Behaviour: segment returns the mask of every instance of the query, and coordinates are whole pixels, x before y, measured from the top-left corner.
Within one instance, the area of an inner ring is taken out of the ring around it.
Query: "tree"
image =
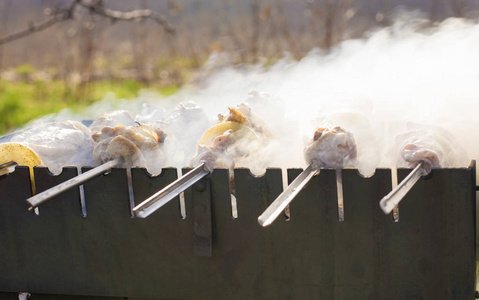
[[[9,34],[0,38],[0,46],[28,36],[32,34],[49,28],[58,23],[69,20],[74,20],[77,16],[79,8],[84,8],[92,15],[96,15],[110,19],[112,22],[121,21],[126,21],[150,19],[153,20],[163,27],[168,33],[174,33],[174,29],[161,14],[155,12],[149,9],[141,9],[124,12],[110,9],[105,6],[103,0],[74,0],[72,3],[66,6],[59,6],[50,8],[45,10],[45,14],[49,16],[48,19],[40,23],[34,24],[32,23],[25,29],[15,33]]]

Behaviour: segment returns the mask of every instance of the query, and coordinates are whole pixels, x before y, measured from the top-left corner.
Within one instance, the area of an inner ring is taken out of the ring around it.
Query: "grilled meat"
[[[258,126],[257,118],[246,104],[242,103],[235,108],[229,107],[229,114],[225,116],[219,114],[219,124],[212,127],[205,132],[199,142],[196,155],[191,160],[191,165],[197,165],[201,163],[205,163],[207,169],[211,171],[216,167],[233,169],[235,165],[235,162],[250,155],[258,146],[266,140],[264,134],[263,126]]]
[[[127,111],[123,110],[119,110],[117,111],[113,111],[101,114],[89,127],[92,133],[92,134],[96,134],[100,132],[104,127],[114,127],[120,124],[124,126],[134,126],[136,123],[134,119],[131,114]]]
[[[94,146],[94,142],[91,137],[91,133],[89,129],[81,123],[74,121],[58,121],[56,122],[47,122],[33,127],[19,133],[12,138],[11,142],[21,143],[33,149],[42,159],[44,163],[53,173],[58,174],[62,172],[62,167],[67,166],[89,166],[93,165],[92,153]]]
[[[347,165],[357,157],[357,151],[354,139],[351,133],[338,126],[333,128],[320,128],[316,130],[311,141],[307,145],[304,150],[304,156],[307,163],[312,164],[314,169],[323,167],[330,168],[341,168]]]
[[[212,140],[211,145],[198,145],[197,151],[196,155],[192,158],[191,163],[193,165],[198,165],[205,162],[205,167],[208,171],[212,172],[215,167],[232,169],[234,166],[234,161],[233,159],[235,150],[228,148],[234,145],[235,139],[234,132],[230,129],[222,134],[217,136]]]
[[[441,167],[441,163],[437,152],[431,149],[423,148],[417,144],[411,143],[407,143],[403,148],[401,152],[402,158],[407,162],[412,164],[410,165],[416,165],[420,162],[424,162],[427,170],[431,171],[431,168],[436,168]]]
[[[98,142],[95,147],[93,153],[94,161],[95,165],[100,165],[107,162],[122,157],[124,160],[123,167],[132,167],[136,166],[140,167],[146,165],[146,161],[142,153],[138,147],[132,142],[128,139],[120,135],[108,138],[107,138]]]
[[[454,158],[462,156],[458,153],[461,151],[460,147],[455,146],[453,140],[452,136],[443,130],[434,130],[431,128],[427,129],[423,129],[410,131],[401,135],[396,138],[396,149],[399,149],[399,155],[398,167],[414,167],[419,163],[423,162],[423,167],[426,172],[430,172],[432,168],[447,167],[453,165],[458,165]]]
[[[140,124],[126,127],[119,124],[114,127],[105,126],[98,132],[91,136],[96,143],[93,153],[93,157],[95,165],[99,165],[111,160],[121,157],[124,159],[123,167],[146,167],[152,175],[160,172],[164,164],[165,158],[161,147],[166,137],[163,131],[156,127]]]
[[[252,112],[250,107],[245,103],[241,103],[235,107],[228,107],[229,114],[225,115],[218,115],[218,122],[236,122],[242,124],[251,128],[258,134],[262,136],[270,136],[272,135],[270,130],[260,118]]]

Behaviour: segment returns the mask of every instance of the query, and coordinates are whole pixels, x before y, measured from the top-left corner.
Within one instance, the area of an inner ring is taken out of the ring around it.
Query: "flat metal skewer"
[[[85,196],[84,190],[84,186],[82,185],[79,186],[80,203],[82,211],[82,217],[85,218],[87,217],[87,212]],[[81,167],[77,167],[77,174],[80,175],[82,174],[82,171]]]
[[[145,200],[134,208],[133,212],[135,216],[141,218],[145,218],[177,196],[182,192],[204,177],[211,173],[205,169],[205,165],[206,164],[202,163],[196,167],[164,188]]]
[[[306,185],[313,177],[320,173],[320,169],[314,170],[311,164],[302,172],[294,180],[275,200],[262,214],[262,215],[258,217],[258,221],[261,226],[265,227],[269,225],[283,212],[286,207]]]
[[[184,192],[182,192],[179,194],[180,214],[182,219],[186,219],[186,205]],[[182,175],[181,171],[182,172],[180,168],[177,168],[177,176],[179,179]]]
[[[0,176],[14,172],[15,168],[18,164],[17,163],[13,161],[11,161],[1,164],[0,165]]]
[[[282,176],[282,189],[285,190],[288,186],[288,173],[286,168],[281,168]],[[291,219],[290,208],[288,204],[285,208],[284,213],[286,220],[288,221]]]
[[[338,220],[342,222],[345,218],[344,209],[344,203],[343,190],[342,173],[342,169],[336,169],[335,171],[336,179],[337,191],[338,211]]]
[[[425,171],[423,167],[422,169],[423,164],[422,162],[415,167],[401,183],[380,201],[380,206],[385,213],[388,214],[396,207],[403,198],[420,178],[425,175]]]
[[[134,218],[133,209],[135,205],[134,196],[133,181],[131,169],[129,166],[128,168],[126,168],[127,183],[128,189],[128,193],[130,209],[130,214],[132,218]]]
[[[229,176],[228,176],[230,196],[231,208],[231,215],[233,219],[237,219],[238,217],[237,201],[236,194],[235,184],[234,177],[234,170],[228,170]]]
[[[41,204],[58,195],[64,192],[80,185],[88,181],[109,171],[113,168],[118,166],[122,163],[123,159],[121,157],[116,159],[108,162],[92,169],[84,173],[62,183],[45,191],[38,194],[27,199],[27,202],[32,206],[28,209],[31,210],[37,207]]]
[[[398,186],[397,169],[398,168],[395,167],[391,168],[392,182],[392,190],[393,190]],[[392,213],[392,215],[394,222],[398,222],[399,220],[399,209],[397,205],[393,210]]]

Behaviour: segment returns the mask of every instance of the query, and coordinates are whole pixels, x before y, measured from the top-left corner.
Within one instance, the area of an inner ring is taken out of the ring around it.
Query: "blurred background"
[[[117,98],[137,98],[140,90],[147,89],[165,96],[173,94],[185,85],[199,85],[208,71],[230,65],[238,67],[256,65],[267,68],[283,57],[299,60],[312,51],[328,51],[343,41],[367,37],[371,30],[389,26],[402,10],[420,14],[428,20],[420,26],[433,26],[450,17],[465,18],[475,20],[479,17],[479,0],[247,0],[243,1],[223,0],[139,0],[125,1],[91,0],[0,0],[0,136],[39,116],[58,111],[66,107],[79,111],[113,92]]]

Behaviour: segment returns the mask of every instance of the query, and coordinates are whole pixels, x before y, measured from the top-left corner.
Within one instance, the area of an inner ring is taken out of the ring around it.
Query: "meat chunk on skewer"
[[[143,219],[175,197],[179,195],[187,188],[205,176],[213,172],[214,167],[228,168],[229,171],[233,170],[237,158],[248,156],[254,149],[254,144],[258,145],[259,137],[250,127],[243,124],[244,120],[243,118],[238,122],[230,120],[221,122],[211,127],[205,131],[199,140],[196,149],[196,154],[192,159],[190,163],[194,168],[163,189],[159,191],[141,203],[133,209],[134,215]],[[229,186],[231,195],[232,216],[237,217],[235,192],[233,172],[229,172]]]
[[[232,169],[235,166],[235,162],[250,155],[258,145],[266,142],[264,126],[259,126],[258,118],[252,113],[250,108],[246,104],[242,103],[235,108],[229,107],[229,114],[225,116],[219,115],[219,123],[206,131],[198,143],[196,155],[191,159],[191,165],[196,166],[204,162],[207,170],[212,171],[215,167]]]
[[[235,107],[228,107],[229,113],[226,115],[218,115],[218,122],[236,122],[244,125],[249,127],[253,130],[258,134],[262,136],[271,136],[272,134],[270,130],[263,120],[253,113],[250,107],[245,103],[241,103]]]
[[[434,150],[421,147],[416,144],[406,144],[403,148],[401,152],[402,157],[405,161],[415,165],[420,162],[424,162],[424,166],[429,172],[433,168],[441,167],[441,164],[438,155]]]
[[[126,127],[120,124],[114,127],[106,126],[92,136],[96,144],[93,153],[93,157],[95,165],[100,165],[106,162],[119,158],[123,158],[123,167],[146,167],[150,173],[156,174],[160,172],[164,164],[165,158],[161,147],[167,135],[158,128],[151,126],[140,124]]]
[[[322,167],[337,168],[341,168],[347,165],[357,157],[357,151],[354,139],[351,133],[338,126],[333,128],[320,128],[316,130],[311,141],[307,145],[304,150],[304,156],[307,163],[312,165],[314,170]]]
[[[100,114],[97,119],[93,121],[93,122],[89,127],[92,133],[92,134],[96,134],[100,132],[104,127],[114,127],[120,124],[127,127],[136,125],[135,120],[129,112],[125,110],[118,110],[116,111],[112,111]]]
[[[400,204],[399,203],[421,177],[431,172],[432,168],[445,167],[456,165],[463,155],[460,155],[461,150],[453,141],[452,136],[442,129],[436,128],[415,130],[399,135],[396,139],[396,144],[395,149],[399,150],[397,167],[409,167],[413,168],[412,172],[386,196],[381,199],[380,206],[387,215]]]
[[[226,131],[222,134],[217,136],[212,140],[211,145],[198,145],[197,154],[193,157],[190,164],[195,166],[205,162],[205,167],[208,171],[212,172],[215,167],[232,169],[234,167],[233,156],[234,151],[228,151],[229,147],[234,144],[235,140],[234,134],[231,129]]]
[[[418,130],[413,130],[398,136],[396,139],[396,144],[395,148],[399,150],[399,154],[398,167],[414,167],[420,163],[422,163],[422,167],[428,174],[432,168],[447,167],[453,165],[457,165],[457,157],[460,157],[460,147],[455,146],[452,137],[444,131],[428,129],[422,129]]]
[[[260,225],[264,227],[270,225],[281,213],[315,175],[319,174],[321,168],[335,168],[337,193],[338,213],[338,219],[344,222],[344,207],[341,169],[356,159],[357,155],[356,145],[352,134],[338,126],[333,128],[328,123],[326,128],[320,128],[315,131],[313,137],[309,142],[304,149],[304,157],[309,166],[295,178],[288,186],[258,218]]]
[[[33,127],[23,131],[14,136],[10,141],[23,144],[34,150],[42,159],[45,165],[55,174],[59,174],[64,166],[91,166],[93,162],[92,156],[92,152],[94,145],[90,130],[82,124],[76,121],[58,121],[54,122],[47,122]]]

